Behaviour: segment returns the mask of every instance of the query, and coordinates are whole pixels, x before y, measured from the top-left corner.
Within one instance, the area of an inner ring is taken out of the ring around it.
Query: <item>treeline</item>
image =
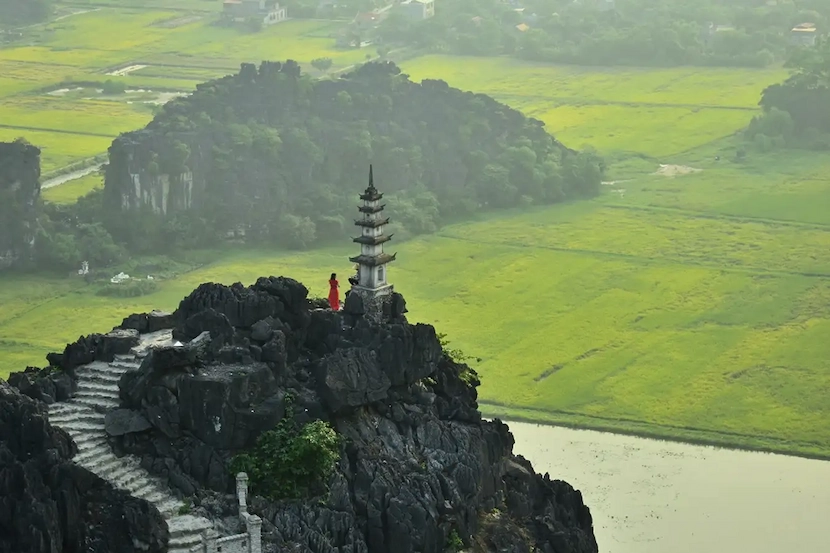
[[[51,13],[52,9],[52,0],[0,0],[0,29],[9,28],[41,22],[47,19]]]
[[[133,251],[160,252],[170,248],[208,246],[233,233],[244,234],[244,240],[301,249],[334,240],[342,242],[353,229],[358,194],[367,186],[369,162],[374,164],[376,184],[386,195],[398,238],[435,231],[441,224],[482,210],[559,202],[570,199],[591,197],[599,192],[603,166],[595,154],[571,152],[546,133],[542,124],[486,96],[452,88],[442,81],[412,82],[392,63],[370,63],[339,79],[314,81],[302,74],[296,62],[244,64],[238,74],[202,84],[192,96],[168,103],[145,129],[123,135],[112,144],[102,199],[86,198],[88,207],[100,200],[101,221],[116,241]]]
[[[797,0],[773,3],[760,0],[459,0],[444,2],[437,0],[435,17],[422,21],[411,21],[399,10],[394,10],[377,31],[384,43],[404,43],[430,51],[467,55],[510,55],[534,61],[589,65],[675,66],[680,65],[761,66],[786,59],[794,47],[790,36],[792,27],[804,23],[814,23],[820,32],[826,32],[830,16],[830,3],[825,0]]]
[[[745,138],[763,151],[784,147],[805,148],[824,151],[830,150],[830,40],[820,40],[815,48],[797,52],[787,64],[793,74],[782,83],[771,85],[764,90],[760,103],[765,113],[753,119],[745,133]]]

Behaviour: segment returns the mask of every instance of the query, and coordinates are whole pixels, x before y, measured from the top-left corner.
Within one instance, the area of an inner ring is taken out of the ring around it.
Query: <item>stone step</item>
[[[85,407],[74,404],[67,402],[59,402],[61,403],[56,403],[49,406],[49,414],[62,414],[83,411],[87,409]]]
[[[121,461],[110,452],[95,458],[91,458],[86,467],[108,481],[116,483],[117,479],[112,476],[114,474],[123,466]]]
[[[145,497],[153,493],[157,488],[157,484],[144,476],[140,476],[140,477],[128,482],[126,481],[119,482],[119,487],[126,489],[135,497]]]
[[[73,421],[85,421],[96,422],[104,420],[104,414],[88,409],[79,409],[72,411],[63,411],[55,413],[50,412],[48,416],[50,423],[59,425]]]
[[[105,425],[103,420],[98,421],[84,420],[72,421],[56,425],[69,433],[77,443],[82,440],[87,439],[91,439],[99,434],[103,438],[105,430]]]
[[[140,368],[140,363],[138,362],[117,361],[113,361],[109,366],[111,370],[118,370],[123,373],[129,370],[135,370]]]
[[[84,466],[96,458],[106,454],[110,452],[110,446],[104,441],[92,447],[90,447],[79,453],[72,459],[78,464]]]
[[[96,374],[94,375],[88,375],[83,378],[79,380],[79,383],[83,382],[94,383],[101,385],[114,387],[118,390],[118,384],[120,380],[120,375],[116,376],[103,376]]]
[[[84,373],[79,375],[79,381],[101,379],[110,382],[117,382],[126,371],[111,368],[108,365],[107,368],[91,369]]]
[[[176,538],[193,534],[200,535],[203,530],[213,527],[212,523],[208,520],[202,517],[198,517],[193,515],[178,515],[167,520],[169,534],[171,541]]]
[[[162,502],[154,504],[156,507],[164,517],[169,519],[174,516],[178,515],[179,510],[182,506],[183,502],[174,498],[170,497],[170,498]]]
[[[99,407],[108,410],[117,408],[120,404],[120,402],[115,400],[101,397],[85,397],[83,396],[74,398],[73,401],[79,404],[88,406],[89,407]]]
[[[152,480],[151,475],[140,466],[140,462],[135,458],[128,456],[121,458],[122,464],[110,477],[115,481],[117,481],[126,488],[132,489],[140,485],[142,481],[147,481]]]
[[[117,382],[102,382],[97,380],[86,379],[79,381],[77,392],[100,392],[108,395],[113,393],[118,394],[119,390]]]
[[[109,402],[115,402],[120,404],[120,398],[117,390],[107,391],[106,392],[98,390],[79,390],[73,399],[78,400],[86,399],[93,400],[101,400],[105,405]]]

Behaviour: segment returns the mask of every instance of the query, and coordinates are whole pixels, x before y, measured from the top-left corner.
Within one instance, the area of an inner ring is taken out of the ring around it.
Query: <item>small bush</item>
[[[184,504],[180,506],[177,512],[179,516],[190,514],[192,510],[192,506],[189,500],[186,500]]]
[[[231,473],[246,472],[249,477],[252,489],[258,494],[273,500],[288,499],[299,499],[307,496],[319,489],[323,489],[340,456],[339,449],[340,438],[327,422],[316,421],[300,426],[288,414],[274,429],[264,433],[259,437],[253,450],[236,455],[230,463]],[[286,413],[290,413],[290,402],[287,402]]]
[[[102,286],[98,291],[98,295],[112,297],[138,297],[150,294],[156,291],[158,287],[157,282],[153,280],[130,280],[118,284],[112,283],[108,283]]]
[[[451,551],[458,552],[463,550],[464,546],[463,541],[459,535],[457,530],[453,529],[448,537],[447,544],[447,549]]]

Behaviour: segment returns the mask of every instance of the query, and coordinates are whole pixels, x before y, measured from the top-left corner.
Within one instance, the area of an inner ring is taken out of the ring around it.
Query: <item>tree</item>
[[[333,64],[333,59],[326,57],[322,58],[316,58],[311,61],[311,65],[320,72],[327,73]]]

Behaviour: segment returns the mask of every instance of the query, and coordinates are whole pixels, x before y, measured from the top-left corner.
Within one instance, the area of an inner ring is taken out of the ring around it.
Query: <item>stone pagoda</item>
[[[366,190],[359,196],[363,203],[358,209],[362,215],[361,219],[355,220],[355,225],[361,229],[361,235],[352,241],[361,245],[361,254],[349,260],[358,265],[358,271],[351,288],[351,294],[355,294],[363,300],[363,312],[370,319],[380,321],[387,310],[393,294],[393,286],[388,283],[387,265],[395,260],[396,254],[391,255],[383,251],[383,244],[391,239],[392,235],[385,235],[384,230],[390,219],[383,216],[384,205],[379,204],[383,196],[374,186],[372,166],[370,164],[369,184]]]

